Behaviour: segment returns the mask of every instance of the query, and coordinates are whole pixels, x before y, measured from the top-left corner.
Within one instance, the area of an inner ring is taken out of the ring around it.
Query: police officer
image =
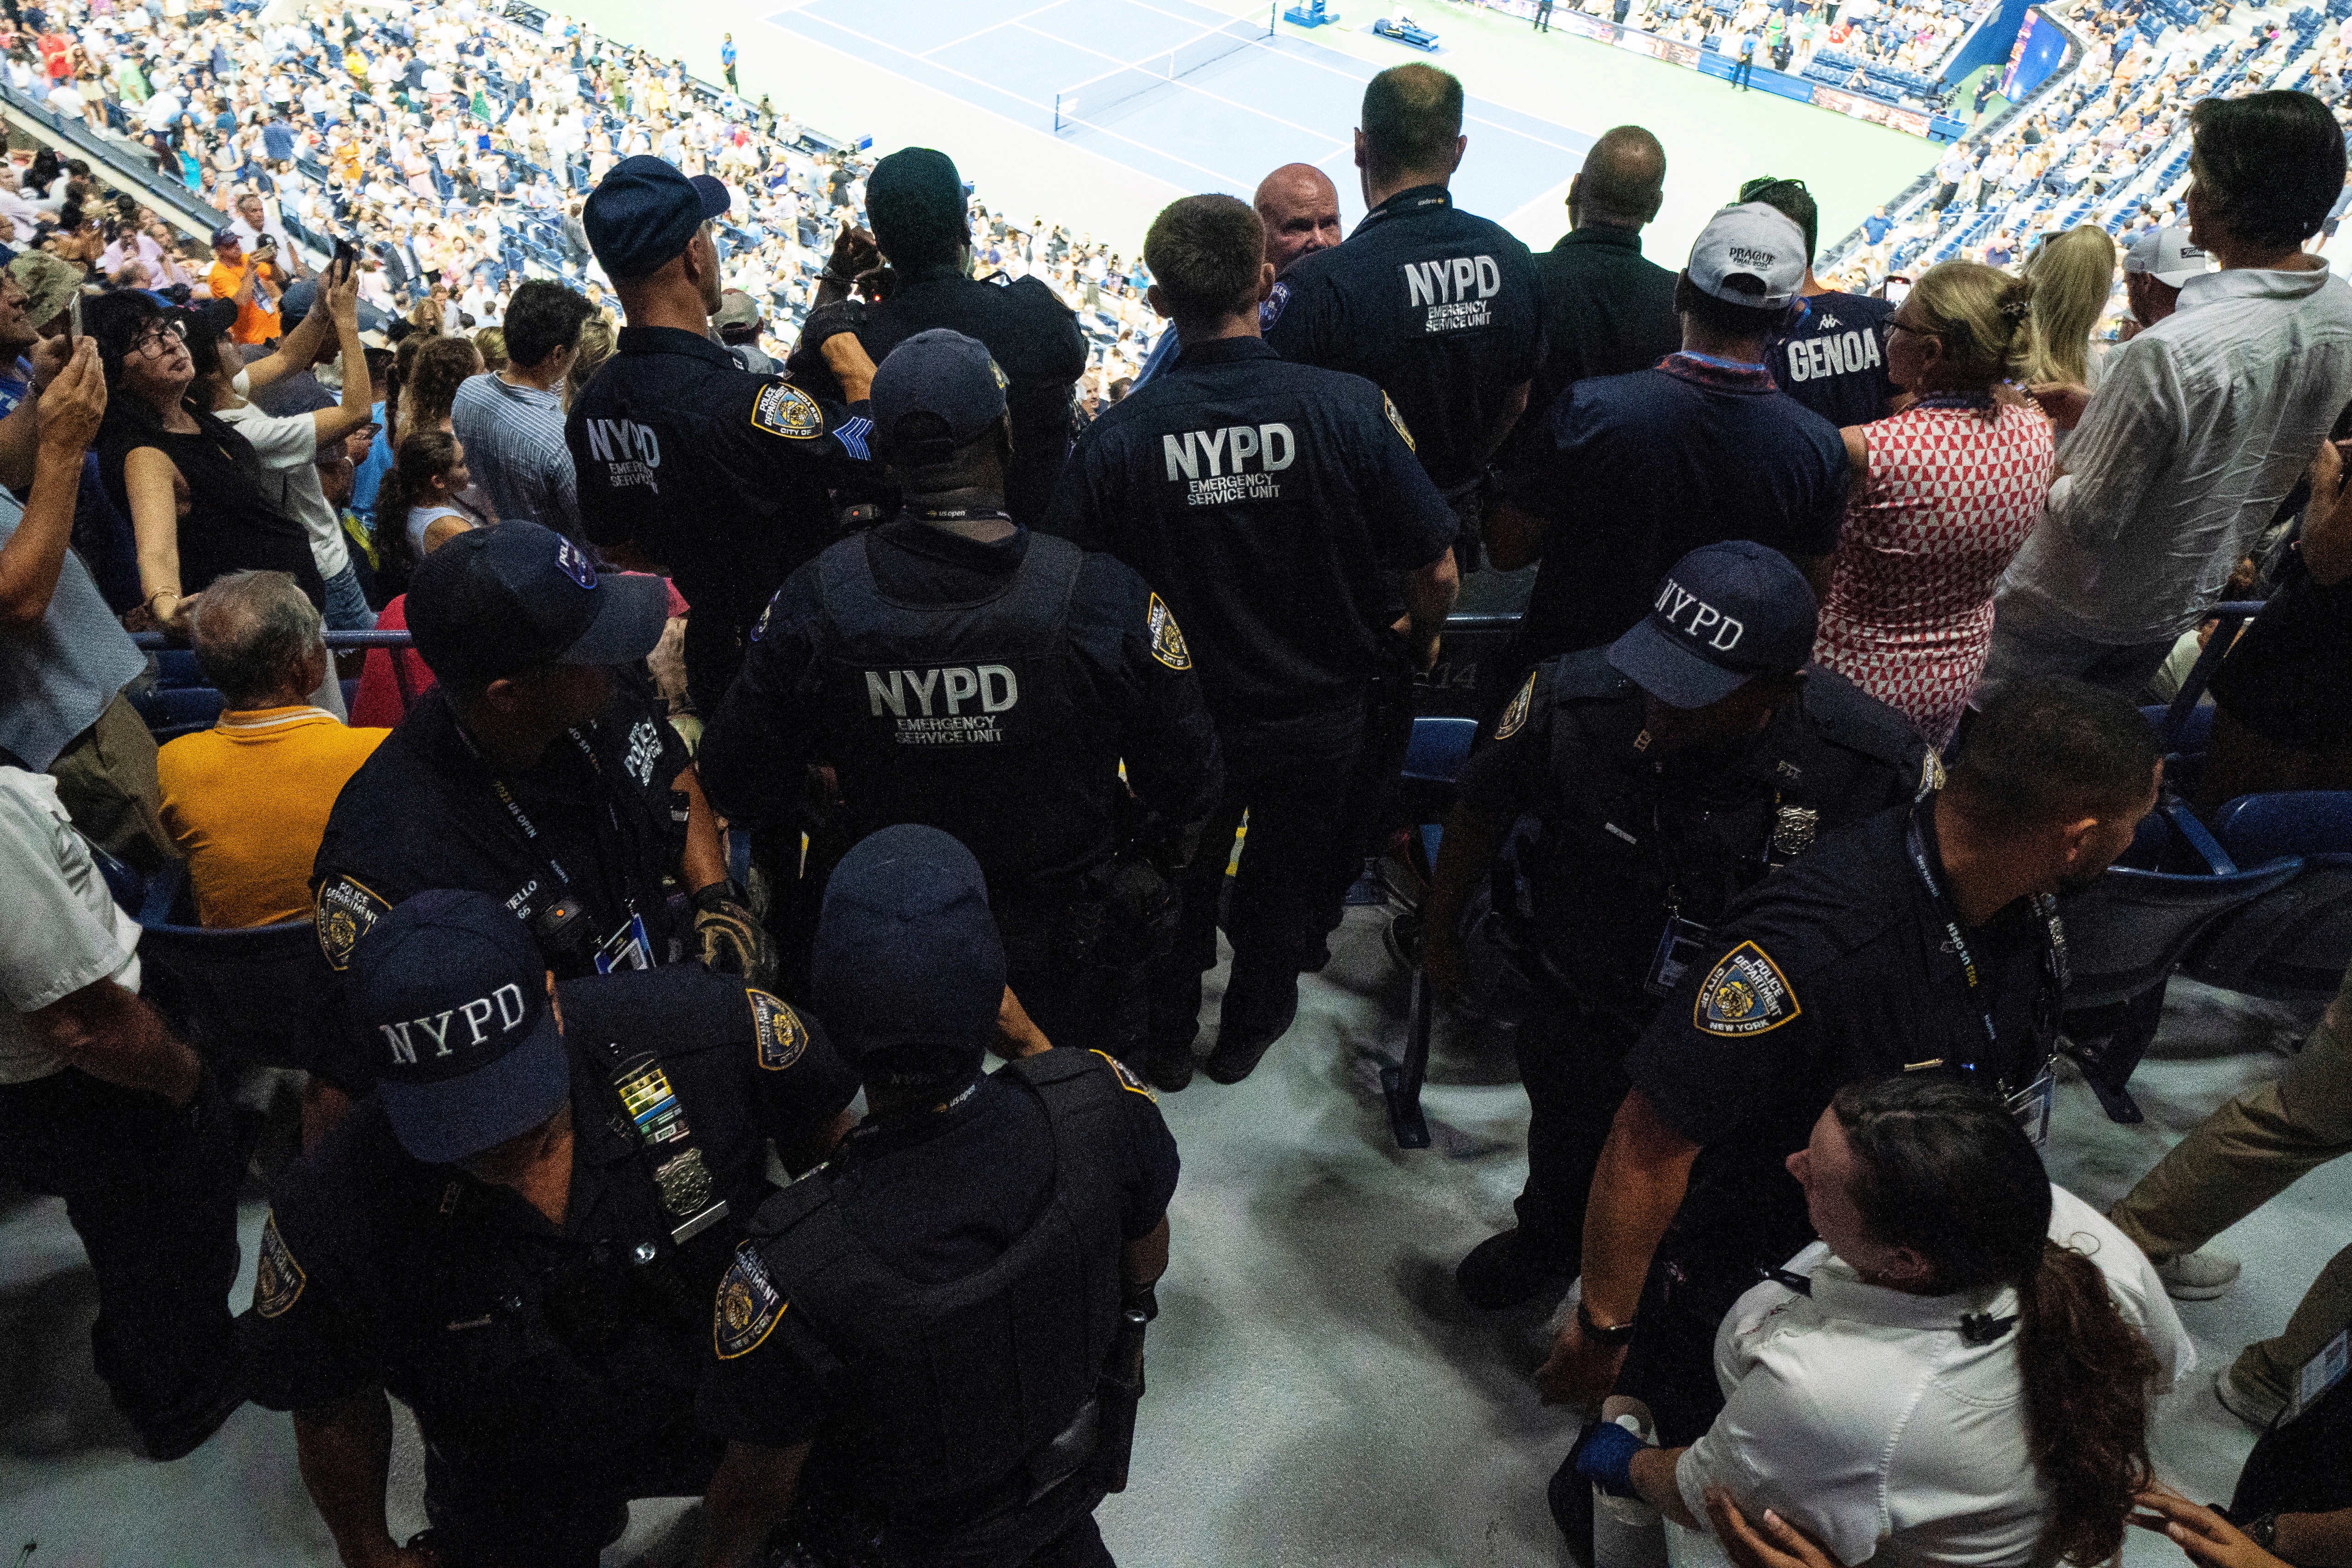
[[[519,521],[459,535],[418,564],[408,595],[409,630],[437,681],[346,784],[332,809],[313,870],[320,942],[332,969],[347,971],[357,942],[395,904],[427,888],[462,888],[494,897],[535,936],[549,968],[563,977],[670,963],[692,955],[719,969],[763,979],[772,971],[772,946],[728,878],[719,834],[684,746],[641,670],[667,615],[658,578],[597,571],[576,546],[541,525]],[[671,883],[691,900],[692,924],[672,915]]]
[[[1082,437],[1046,527],[1085,548],[1108,551],[1139,571],[1186,627],[1225,761],[1225,793],[1184,884],[1182,934],[1153,983],[1148,1070],[1160,1088],[1181,1090],[1191,1079],[1203,972],[1213,966],[1227,847],[1245,810],[1251,827],[1225,921],[1235,952],[1209,1074],[1222,1083],[1239,1081],[1295,1018],[1297,973],[1312,966],[1352,873],[1333,782],[1351,776],[1362,742],[1367,689],[1383,668],[1429,668],[1455,589],[1453,516],[1408,446],[1392,403],[1361,377],[1284,363],[1258,338],[1257,308],[1276,283],[1258,213],[1228,195],[1180,199],[1159,214],[1145,241],[1154,308],[1172,319],[1181,347],[1172,366],[1098,418]],[[1383,572],[1404,578],[1410,630],[1392,627]]]
[[[667,569],[691,605],[685,649],[690,694],[702,713],[713,711],[740,660],[744,636],[775,586],[837,534],[829,486],[866,472],[866,418],[815,398],[779,376],[749,373],[710,334],[710,315],[722,306],[719,256],[710,223],[729,210],[726,187],[708,175],[690,180],[662,159],[639,155],[617,163],[585,203],[581,218],[597,261],[613,282],[627,318],[614,353],[568,414],[565,437],[578,476],[579,504],[587,538],[621,563]],[[855,402],[872,371],[853,337],[826,344]]]
[[[933,328],[950,328],[984,344],[1007,377],[1013,444],[1003,508],[1018,524],[1034,526],[1043,519],[1069,449],[1074,384],[1087,368],[1087,344],[1075,315],[1041,277],[973,279],[971,227],[965,186],[951,158],[931,148],[908,147],[881,158],[867,177],[866,204],[875,241],[890,269],[887,293],[877,303],[840,316],[876,364],[909,336]],[[837,383],[821,358],[830,344],[828,311],[805,330],[790,364],[796,381],[824,395]],[[844,289],[847,280],[830,270],[824,282]]]
[[[699,1493],[720,1455],[695,1421],[693,1399],[709,1366],[705,1306],[763,1198],[770,1140],[787,1170],[807,1170],[838,1141],[856,1087],[814,1025],[772,994],[693,966],[555,982],[522,926],[492,897],[435,889],[392,909],[356,946],[352,1013],[375,1062],[377,1090],[283,1174],[273,1190],[250,1310],[239,1321],[244,1377],[257,1404],[293,1412],[303,1478],[347,1568],[403,1563],[454,1568],[589,1568],[625,1524],[627,1498]],[[430,1550],[392,1542],[383,1508],[391,1432],[387,1391],[412,1409],[423,1434]]]
[[[788,580],[758,626],[742,673],[707,729],[699,759],[715,800],[730,819],[763,824],[793,805],[810,763],[832,768],[841,804],[817,849],[814,882],[850,842],[893,823],[922,822],[953,834],[980,858],[1011,960],[1013,992],[1050,1041],[1140,1054],[1143,962],[1173,928],[1164,877],[1186,863],[1221,785],[1215,741],[1179,622],[1127,565],[1021,527],[1003,510],[1012,439],[1003,376],[978,341],[939,328],[906,340],[885,361],[872,385],[877,444],[906,499],[903,512],[877,529],[838,542]],[[1115,857],[1123,830],[1137,853]]]
[[[1625,1060],[1630,1086],[1600,1157],[1585,1215],[1580,1304],[1537,1377],[1548,1398],[1595,1404],[1611,1389],[1645,1403],[1666,1446],[1693,1442],[1722,1405],[1711,1359],[1715,1331],[1734,1300],[1812,1238],[1801,1193],[1782,1165],[1841,1083],[1917,1070],[1949,1073],[2002,1092],[2038,1139],[2045,1132],[2065,955],[2054,895],[2087,885],[2120,853],[2155,802],[2161,762],[2154,735],[2127,701],[2079,682],[2045,677],[2003,691],[1979,717],[1943,788],[1914,806],[1890,808],[1846,828],[1729,904]],[[1565,1466],[1553,1489],[1555,1512],[1585,1490]]]
[[[1540,281],[1527,247],[1496,224],[1456,209],[1447,187],[1467,144],[1461,132],[1464,99],[1459,80],[1433,66],[1415,63],[1382,70],[1367,84],[1354,147],[1368,215],[1341,246],[1301,258],[1277,284],[1265,339],[1286,360],[1356,373],[1376,382],[1394,400],[1426,471],[1475,530],[1476,489],[1488,460],[1525,407],[1540,352]]]
[[[870,1115],[822,1170],[769,1202],[716,1295],[712,1332],[718,1360],[701,1409],[730,1447],[708,1496],[713,1542],[705,1568],[750,1568],[772,1524],[801,1497],[818,1497],[839,1535],[878,1542],[885,1563],[998,1567],[1109,1565],[1091,1510],[1123,1481],[1141,1375],[1141,1336],[1169,1252],[1167,1205],[1180,1173],[1176,1147],[1147,1089],[1111,1058],[1064,1047],[1025,1057],[992,1076],[980,1071],[1006,974],[978,863],[938,830],[905,825],[877,833],[845,856],[827,889],[817,940],[814,995],[865,1082]]]
[[[1737,895],[1809,849],[1819,835],[1918,797],[1933,785],[1935,763],[1906,719],[1834,672],[1807,664],[1818,626],[1815,596],[1792,562],[1744,540],[1711,545],[1685,555],[1661,585],[1651,615],[1612,646],[1559,657],[1538,665],[1496,721],[1492,740],[1465,769],[1422,912],[1424,973],[1444,991],[1459,991],[1465,961],[1459,925],[1471,893],[1523,814],[1538,825],[1518,858],[1532,896],[1534,929],[1512,945],[1533,995],[1515,1037],[1530,1106],[1528,1182],[1517,1203],[1519,1225],[1480,1244],[1456,1270],[1465,1297],[1485,1309],[1511,1305],[1575,1269],[1591,1174],[1626,1085],[1622,1059]]]

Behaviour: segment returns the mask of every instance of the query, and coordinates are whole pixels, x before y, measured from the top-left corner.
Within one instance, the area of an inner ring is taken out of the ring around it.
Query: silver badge
[[[1771,853],[1775,859],[1784,861],[1796,858],[1811,847],[1817,836],[1820,813],[1814,808],[1783,805],[1777,809],[1771,841]]]
[[[709,1204],[713,1184],[698,1150],[688,1149],[657,1167],[654,1173],[665,1208],[674,1216],[685,1217],[695,1214]]]

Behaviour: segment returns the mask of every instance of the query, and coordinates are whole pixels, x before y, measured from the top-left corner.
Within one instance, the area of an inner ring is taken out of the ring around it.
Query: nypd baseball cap
[[[1658,700],[1675,709],[1696,710],[1723,700],[1759,673],[1794,673],[1807,665],[1818,629],[1818,605],[1813,590],[1789,557],[1752,541],[1729,541],[1694,550],[1676,563],[1661,585],[1648,616],[1611,646],[1607,657],[1612,666]]]
[[[1696,289],[1727,303],[1761,309],[1783,307],[1796,297],[1802,285],[1808,260],[1803,233],[1795,222],[1775,208],[1757,201],[1721,208],[1706,225],[1688,256],[1687,273]],[[1726,280],[1743,274],[1761,283],[1762,292],[1748,292],[1729,285]]]
[[[709,175],[688,176],[663,158],[638,154],[621,161],[609,171],[585,202],[580,216],[593,253],[607,277],[618,283],[646,278],[685,250],[702,224],[729,211],[730,196],[724,184]]]
[[[415,649],[438,679],[481,684],[550,664],[624,665],[647,656],[658,643],[667,617],[667,598],[661,578],[646,574],[599,572],[582,550],[562,535],[531,521],[515,521],[457,534],[415,566],[408,591],[405,612]]]
[[[917,467],[943,459],[949,452],[981,435],[1006,411],[1008,381],[983,343],[948,328],[934,328],[906,338],[887,354],[874,374],[870,394],[871,416],[887,459],[903,466]]]
[[[934,826],[900,824],[862,839],[840,860],[826,887],[812,952],[812,999],[834,1046],[865,1076],[877,1055],[921,1047],[920,1058],[944,1057],[959,1073],[978,1070],[993,1029],[1005,984],[1006,959],[982,871],[969,848]]]
[[[568,1100],[572,1077],[568,1055],[545,988],[546,966],[528,927],[497,900],[478,892],[436,889],[420,892],[390,910],[358,942],[352,961],[352,1016],[377,1068],[376,1092],[403,1149],[420,1161],[439,1164],[461,1161],[544,1124]]]
[[[2207,252],[2192,243],[2187,228],[2168,226],[2142,234],[2127,249],[2123,265],[2126,273],[2144,273],[2176,289],[2210,269]]]

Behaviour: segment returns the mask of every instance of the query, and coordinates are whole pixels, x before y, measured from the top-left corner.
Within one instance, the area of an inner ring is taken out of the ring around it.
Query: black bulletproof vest
[[[1034,533],[1019,566],[992,596],[966,603],[915,604],[885,597],[870,565],[867,536],[841,542],[817,562],[822,619],[817,632],[821,708],[844,801],[856,837],[903,822],[938,826],[970,847],[999,894],[1006,883],[1044,874],[1083,871],[1109,854],[1112,839],[1111,803],[1118,754],[1117,727],[1086,697],[1086,680],[1067,629],[1083,556],[1077,548],[1057,538]]]
[[[1049,1194],[1032,1226],[992,1263],[958,1280],[925,1285],[908,1279],[870,1251],[835,1202],[829,1173],[822,1171],[795,1184],[761,1213],[752,1238],[788,1307],[840,1359],[847,1383],[839,1403],[842,1469],[865,1498],[887,1509],[917,1509],[992,1488],[1066,1428],[1095,1389],[1120,1315],[1118,1176],[1106,1158],[1118,1088],[1088,1052],[1058,1050],[1008,1064],[1001,1076],[1040,1099],[1053,1132],[1055,1169]]]

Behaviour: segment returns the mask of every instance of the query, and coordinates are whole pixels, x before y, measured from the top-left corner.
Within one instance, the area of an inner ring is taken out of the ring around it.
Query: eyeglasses
[[[158,322],[142,331],[131,342],[130,352],[133,353],[161,353],[174,343],[184,342],[186,337],[186,325],[177,319]]]

